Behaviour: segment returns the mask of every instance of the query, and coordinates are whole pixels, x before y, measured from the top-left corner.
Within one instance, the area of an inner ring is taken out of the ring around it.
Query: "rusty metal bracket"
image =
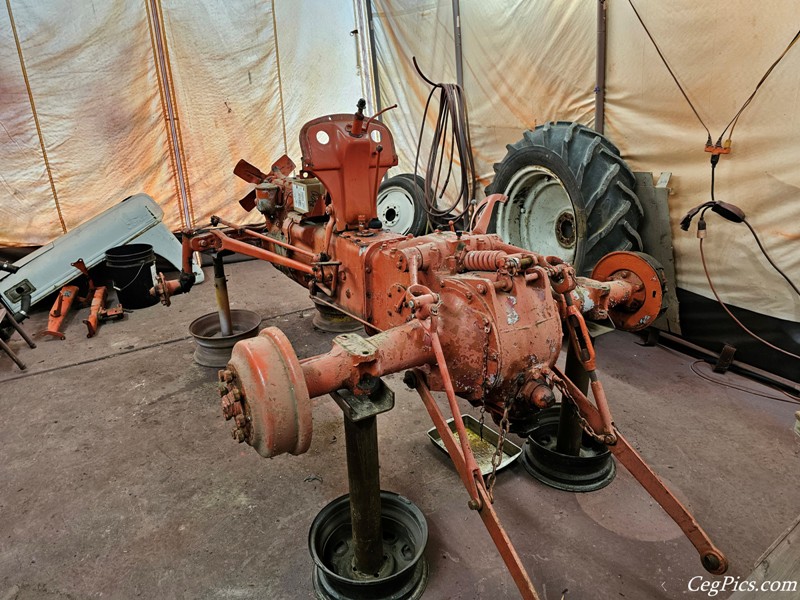
[[[681,529],[700,555],[703,567],[709,572],[715,574],[722,574],[727,571],[728,561],[724,555],[713,543],[707,534],[688,510],[673,494],[618,430],[614,428],[616,444],[607,446],[614,455]],[[574,402],[581,416],[594,428],[602,426],[603,419],[599,411],[577,387],[569,381],[557,367],[552,367],[552,372],[566,384],[572,401]]]
[[[536,590],[520,558],[499,519],[479,471],[476,475],[469,467],[469,459],[475,460],[468,442],[465,450],[457,443],[454,435],[445,420],[425,381],[425,374],[419,368],[406,372],[404,383],[418,392],[435,426],[462,481],[470,495],[475,491],[478,497],[470,500],[469,507],[477,511],[517,586],[522,598],[526,600],[540,600]],[[463,423],[460,413],[457,408],[454,412],[455,424]],[[467,440],[466,434],[462,433],[459,440]]]
[[[394,392],[379,378],[367,376],[361,385],[361,393],[357,393],[346,388],[331,392],[331,396],[342,410],[346,418],[353,422],[357,422],[391,410],[394,406]]]

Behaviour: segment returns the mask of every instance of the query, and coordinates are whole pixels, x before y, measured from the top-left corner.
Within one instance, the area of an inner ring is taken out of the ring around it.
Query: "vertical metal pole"
[[[223,337],[233,335],[232,323],[223,258],[219,252],[213,256],[214,280],[220,325],[220,332]]]
[[[597,0],[597,39],[596,62],[595,112],[595,118],[594,129],[599,133],[604,133],[604,115],[605,93],[606,69],[606,0]]]
[[[369,12],[369,5],[372,0],[354,0],[354,11],[356,30],[354,34],[356,45],[358,67],[361,78],[363,96],[367,101],[366,112],[371,115],[376,113],[376,96],[374,86],[377,75],[374,71],[375,65],[374,50],[372,40],[372,33]]]
[[[373,575],[379,572],[383,561],[380,488],[376,417],[372,416],[355,422],[345,417],[346,452],[350,493],[350,507],[352,523],[352,535],[354,550],[353,566],[360,574]]]
[[[160,26],[159,7],[156,0],[149,0],[152,19],[152,28],[157,57],[158,75],[163,83],[164,103],[166,107],[169,134],[175,161],[176,174],[180,196],[182,213],[187,229],[192,227],[191,213],[188,200],[187,181],[183,168],[183,160],[175,112],[176,108],[175,101],[171,94],[171,76],[169,67],[166,60],[165,40]]]
[[[372,0],[365,0],[366,21],[368,26],[369,46],[370,59],[372,64],[372,79],[375,104],[374,108],[376,112],[380,112],[382,105],[379,81],[379,76],[376,45],[375,43],[374,24],[372,6]],[[382,116],[377,118],[382,121]]]
[[[572,403],[562,398],[559,423],[556,446],[556,451],[569,456],[579,456],[582,443],[583,430],[576,410]],[[585,395],[588,391],[590,378],[588,373],[570,346],[567,355],[565,370],[565,374]]]
[[[460,0],[452,0],[452,7],[454,27],[455,55],[456,79],[458,86],[463,90],[464,86],[463,73],[463,64],[462,41],[460,14]]]

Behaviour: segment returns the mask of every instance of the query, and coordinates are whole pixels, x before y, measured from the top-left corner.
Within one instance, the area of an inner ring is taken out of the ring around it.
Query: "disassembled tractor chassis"
[[[493,499],[477,465],[463,427],[457,396],[486,409],[505,431],[526,432],[537,411],[555,403],[554,389],[577,408],[585,431],[608,448],[684,531],[701,556],[703,566],[712,573],[724,573],[728,562],[693,518],[615,427],[603,389],[596,375],[594,350],[584,319],[612,320],[619,329],[641,330],[662,311],[663,276],[657,264],[644,254],[616,252],[599,261],[591,278],[576,277],[573,268],[556,257],[546,257],[508,244],[486,230],[495,204],[506,200],[498,194],[487,198],[485,208],[471,232],[441,231],[419,237],[405,237],[383,230],[376,216],[376,193],[388,168],[397,164],[392,135],[383,123],[363,117],[361,106],[355,115],[337,114],[316,119],[303,126],[300,137],[304,165],[298,178],[289,177],[296,166],[284,155],[267,175],[242,160],[234,172],[257,186],[240,204],[248,210],[256,206],[266,219],[266,234],[212,217],[212,229],[184,231],[184,271],[179,281],[162,280],[156,290],[164,300],[191,287],[191,252],[198,250],[232,251],[269,261],[307,288],[319,303],[330,305],[364,323],[372,337],[365,339],[353,334],[339,336],[328,353],[300,361],[280,329],[266,328],[259,336],[236,343],[229,366],[219,374],[224,415],[235,422],[232,436],[253,446],[263,457],[307,452],[312,438],[311,398],[331,393],[345,410],[355,410],[347,398],[371,402],[382,375],[408,370],[405,382],[416,389],[444,441],[469,495],[469,507],[478,511],[525,599],[538,596],[492,505]],[[593,402],[556,367],[564,331],[590,377]],[[454,438],[430,390],[445,391],[459,436]],[[356,552],[354,567],[370,559]]]

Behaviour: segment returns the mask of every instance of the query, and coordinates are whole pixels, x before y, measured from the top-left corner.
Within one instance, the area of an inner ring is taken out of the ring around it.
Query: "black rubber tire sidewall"
[[[559,155],[545,147],[537,146],[527,146],[506,157],[496,175],[491,187],[494,191],[487,193],[504,193],[516,173],[522,169],[535,165],[543,167],[553,172],[560,180],[571,201],[575,216],[576,238],[574,263],[577,265],[581,263],[583,255],[583,247],[586,236],[587,224],[585,213],[581,207],[580,203],[574,200],[581,196],[581,191],[574,176],[569,168]]]
[[[508,151],[504,159],[494,166],[496,175],[485,193],[504,193],[516,173],[522,169],[533,166],[539,166],[550,171],[558,177],[571,202],[575,216],[576,242],[573,263],[580,275],[588,275],[596,262],[604,255],[617,250],[641,250],[641,240],[637,232],[642,219],[642,207],[634,192],[635,176],[619,155],[619,151],[607,138],[583,125],[567,122],[545,124],[525,133],[520,141],[507,147]],[[602,191],[590,207],[589,200],[598,189]],[[496,216],[492,217],[492,230],[496,230]],[[581,181],[576,175],[581,172]]]

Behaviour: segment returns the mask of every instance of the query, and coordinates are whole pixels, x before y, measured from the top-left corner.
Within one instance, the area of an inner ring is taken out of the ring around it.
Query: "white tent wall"
[[[477,166],[485,184],[491,180],[491,164],[504,158],[506,145],[519,139],[524,129],[551,120],[577,121],[592,126],[595,82],[596,2],[460,0],[464,81]],[[677,89],[626,0],[608,0],[606,132],[635,171],[672,172],[670,213],[680,287],[711,298],[702,270],[695,233],[680,231],[678,222],[690,208],[709,199],[710,154],[704,152],[706,135]],[[716,138],[770,65],[780,54],[800,27],[800,8],[793,0],[773,0],[762,3],[732,0],[722,5],[688,0],[637,0],[633,1]],[[800,94],[800,48],[797,44],[775,70],[736,127],[732,154],[723,157],[717,169],[717,197],[742,207],[775,260],[794,281],[800,280],[800,253],[792,251],[800,238],[800,182],[797,105]],[[395,132],[402,170],[411,170],[427,85],[415,75],[410,61],[413,55],[435,81],[455,81],[452,0],[373,0],[382,105],[398,102],[403,109],[386,119]],[[768,265],[745,228],[708,215],[708,266],[723,298],[734,305],[789,321],[800,321],[800,300]]]
[[[609,1],[606,131],[634,170],[673,172],[670,210],[679,287],[712,298],[702,267],[694,227],[687,233],[679,229],[679,221],[690,208],[710,199],[710,154],[703,152],[707,135],[672,81],[627,1]],[[744,0],[730,0],[723,5],[683,0],[668,3],[638,0],[635,5],[715,140],[766,72],[800,28],[800,6],[795,0],[771,0],[755,3]],[[800,93],[800,45],[795,45],[779,64],[741,118],[734,132],[732,154],[722,157],[716,171],[716,198],[741,207],[775,261],[794,282],[800,281],[800,253],[796,252],[800,238],[800,117],[797,112]],[[786,320],[800,322],[800,300],[764,259],[746,228],[710,214],[705,245],[709,271],[722,298],[730,304]]]
[[[4,184],[0,190],[0,245],[40,245],[75,227],[130,194],[145,190],[168,204],[174,193],[168,162],[167,136],[162,124],[158,90],[144,4],[120,3],[77,3],[66,0],[9,2],[0,12],[0,86],[0,121],[5,129],[0,136],[0,175]],[[13,17],[53,183],[53,194],[11,26]],[[166,219],[170,225],[176,224],[176,212],[165,205]]]
[[[594,116],[594,97],[595,11],[594,2],[533,2],[525,0],[481,2],[461,1],[461,11],[464,77],[464,85],[469,106],[470,127],[477,172],[483,185],[488,185],[494,177],[493,164],[505,156],[505,145],[520,140],[523,131],[551,120],[576,121],[592,125]],[[509,43],[510,36],[518,38]]]
[[[385,113],[383,120],[391,129],[398,152],[399,165],[391,174],[413,172],[420,126],[430,88],[417,74],[412,63],[412,57],[416,56],[425,75],[434,81],[455,81],[453,22],[450,0],[409,0],[402,2],[391,0],[374,0],[372,9],[377,61],[377,75],[381,109],[397,103],[398,108]],[[422,148],[430,148],[436,117],[435,111],[429,111]],[[425,174],[422,157],[417,172]]]
[[[144,192],[153,196],[165,211],[164,221],[176,231],[184,225],[176,164],[172,153],[164,90],[169,90],[174,106],[192,225],[203,225],[212,213],[242,221],[243,213],[236,202],[250,187],[232,175],[232,168],[241,157],[265,169],[286,151],[299,163],[298,133],[302,123],[323,113],[351,111],[362,92],[354,39],[349,33],[355,29],[352,0],[307,0],[266,2],[161,0],[136,2],[77,3],[66,0],[10,0],[0,12],[0,218],[0,246],[42,245],[133,193]],[[11,25],[13,16],[57,198],[53,195]],[[169,76],[165,87],[159,73],[153,27],[156,15],[164,38]],[[278,56],[284,63],[278,78]]]
[[[23,231],[35,243],[43,243],[62,232],[58,218],[53,218],[57,213],[46,170],[27,91],[20,64],[8,14],[0,10],[0,88],[0,183],[0,244],[22,237]]]

